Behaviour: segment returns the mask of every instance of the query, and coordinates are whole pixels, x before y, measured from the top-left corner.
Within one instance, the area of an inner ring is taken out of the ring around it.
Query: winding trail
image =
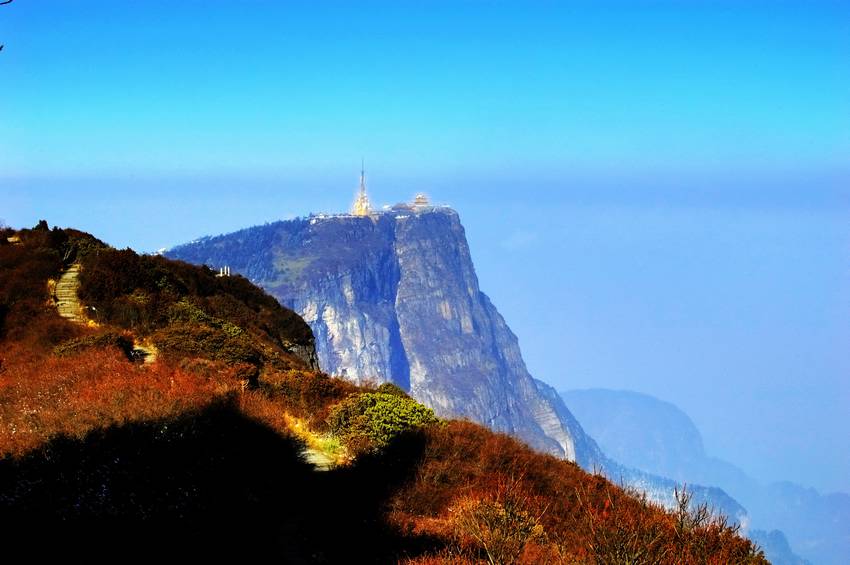
[[[62,317],[79,324],[89,325],[90,321],[86,316],[84,308],[78,299],[79,281],[79,275],[81,268],[80,263],[74,263],[61,275],[55,286],[55,295],[57,311]],[[134,338],[133,353],[134,358],[142,360],[144,364],[151,364],[156,361],[158,352],[152,344],[141,343]]]

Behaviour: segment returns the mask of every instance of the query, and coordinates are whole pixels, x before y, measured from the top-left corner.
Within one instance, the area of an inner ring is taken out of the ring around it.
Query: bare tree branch
[[[12,3],[15,0],[0,0],[0,5],[4,5]],[[4,46],[3,44],[0,44],[0,51],[2,51]]]

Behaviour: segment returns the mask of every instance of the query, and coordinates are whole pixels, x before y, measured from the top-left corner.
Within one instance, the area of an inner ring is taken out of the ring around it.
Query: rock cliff
[[[255,282],[305,319],[312,329],[321,370],[356,381],[394,382],[442,416],[469,419],[517,437],[536,449],[575,462],[587,470],[602,472],[612,479],[642,491],[658,502],[673,507],[674,481],[627,467],[607,458],[579,424],[555,390],[528,374],[516,338],[488,297],[480,290],[464,231],[457,213],[449,208],[412,209],[408,207],[362,217],[347,215],[316,216],[267,224],[216,237],[206,237],[166,252],[168,256],[217,268],[227,266]],[[720,489],[693,487],[695,500],[708,502],[737,521],[745,518],[746,511]]]
[[[448,208],[430,208],[420,211],[398,210],[365,217],[343,216],[317,216],[259,226],[223,236],[207,238],[170,250],[168,256],[215,267],[226,265],[262,286],[282,303],[302,315],[314,332],[321,369],[360,382],[368,380],[394,382],[445,417],[466,418],[521,438],[535,448],[577,462],[586,468],[601,467],[604,458],[593,440],[587,436],[556,394],[528,374],[516,338],[488,297],[480,289],[463,228],[456,212]]]

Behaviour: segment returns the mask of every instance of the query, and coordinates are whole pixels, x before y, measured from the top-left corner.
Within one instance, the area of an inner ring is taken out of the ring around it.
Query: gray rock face
[[[487,296],[480,290],[464,231],[456,212],[447,208],[430,208],[423,211],[388,212],[369,217],[335,216],[300,219],[261,226],[181,246],[169,252],[168,256],[217,267],[227,265],[257,283],[305,319],[314,332],[319,363],[324,371],[356,381],[394,382],[442,416],[469,419],[520,438],[538,450],[578,462],[588,468],[603,461],[602,454],[554,392],[532,378],[525,367],[516,338]]]

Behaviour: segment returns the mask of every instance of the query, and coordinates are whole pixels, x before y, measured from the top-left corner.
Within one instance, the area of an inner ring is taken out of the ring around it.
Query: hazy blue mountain
[[[761,531],[756,538],[777,555],[767,555],[777,562],[795,563],[797,557],[785,555],[780,537],[783,532],[796,552],[817,564],[845,564],[850,556],[850,495],[842,493],[822,494],[813,489],[787,482],[764,485],[731,463],[710,456],[705,452],[700,432],[686,414],[676,406],[648,395],[635,392],[600,389],[562,391],[561,396],[589,435],[595,438],[604,452],[623,464],[651,473],[667,476],[681,482],[719,486],[747,508],[751,522],[750,526],[762,530],[782,530],[778,533]]]
[[[691,478],[693,473],[706,459],[701,435],[687,415],[673,405],[639,393],[624,391],[580,390],[562,393],[565,403],[570,406],[582,425],[593,431],[593,436],[608,455],[624,464],[680,480]]]
[[[784,532],[795,551],[816,564],[840,565],[850,562],[850,494],[837,492],[822,494],[815,489],[788,482],[780,482],[761,486],[750,493],[744,493],[748,501],[748,506],[753,508],[754,526],[759,527],[763,524],[780,529]]]
[[[750,530],[749,537],[761,547],[770,561],[772,565],[810,565],[811,562],[796,555],[792,550],[785,535],[780,530],[773,530],[769,532],[761,530]]]

